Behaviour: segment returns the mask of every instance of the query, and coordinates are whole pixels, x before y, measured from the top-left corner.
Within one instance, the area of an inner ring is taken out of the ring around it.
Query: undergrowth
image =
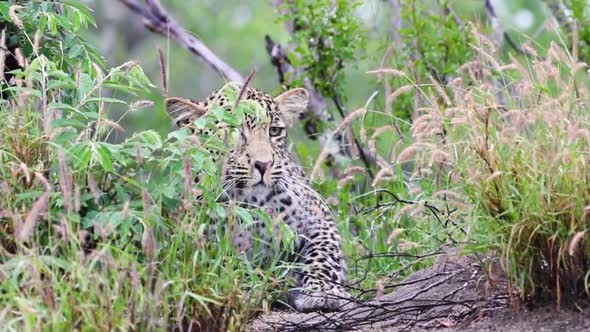
[[[587,239],[590,190],[588,183],[590,155],[590,129],[589,125],[587,64],[579,61],[575,48],[573,53],[554,43],[539,56],[533,47],[528,48],[528,56],[523,59],[512,58],[504,64],[493,57],[494,43],[476,31],[477,43],[472,46],[479,56],[461,67],[457,76],[446,86],[437,85],[423,90],[428,101],[412,124],[412,136],[416,141],[399,154],[409,156],[416,164],[416,176],[440,179],[436,183],[440,191],[432,198],[450,205],[461,212],[467,232],[466,249],[471,252],[487,253],[491,250],[497,253],[501,263],[513,285],[519,290],[523,299],[538,300],[554,299],[558,303],[584,305],[590,294],[590,247]]]
[[[275,258],[245,257],[230,245],[232,233],[211,228],[212,220],[221,219],[232,225],[238,216],[247,220],[252,212],[227,203],[218,203],[221,187],[216,167],[207,151],[199,149],[198,139],[186,130],[175,131],[164,137],[150,130],[132,134],[121,144],[107,143],[112,130],[123,130],[116,120],[109,119],[108,107],[117,104],[127,109],[126,114],[160,103],[161,97],[135,61],[108,69],[98,53],[91,55],[81,50],[92,49],[76,34],[78,27],[94,23],[87,9],[76,3],[65,2],[59,5],[62,14],[56,14],[48,3],[30,3],[22,7],[0,4],[3,19],[12,21],[25,47],[14,52],[20,68],[11,69],[12,81],[1,90],[5,98],[0,108],[0,183],[3,193],[0,202],[1,241],[0,254],[0,302],[2,306],[0,321],[3,330],[168,330],[176,328],[208,331],[241,330],[253,315],[268,308],[281,291],[289,268]],[[75,43],[51,43],[56,37],[65,40],[80,39]],[[204,174],[198,187],[192,185],[195,174]],[[37,25],[38,20],[57,24]]]

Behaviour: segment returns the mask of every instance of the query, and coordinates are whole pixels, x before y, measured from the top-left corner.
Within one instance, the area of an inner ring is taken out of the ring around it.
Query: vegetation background
[[[276,91],[278,79],[265,48],[264,36],[268,34],[279,43],[285,45],[289,40],[289,34],[272,1],[255,0],[244,3],[233,1],[204,1],[196,0],[178,1],[172,0],[164,3],[170,13],[187,29],[200,38],[224,60],[245,75],[252,69],[258,70],[251,84],[266,91]],[[224,84],[224,79],[173,41],[168,41],[160,36],[152,34],[143,27],[142,21],[135,16],[118,1],[106,0],[102,1],[85,1],[95,12],[98,27],[87,30],[89,38],[104,54],[109,64],[114,65],[133,59],[140,61],[148,76],[155,79],[160,76],[156,46],[165,49],[169,64],[170,94],[201,99]],[[354,13],[365,35],[363,48],[357,49],[354,56],[357,60],[344,68],[346,74],[345,91],[351,109],[364,105],[370,95],[382,87],[373,76],[365,74],[379,63],[386,49],[394,40],[391,7],[387,0],[361,1]],[[554,33],[542,29],[548,14],[543,1],[500,1],[492,1],[504,28],[516,41],[527,40],[531,34],[543,45],[548,45],[550,39],[558,40]],[[483,0],[455,0],[446,2],[458,16],[468,21],[485,22],[487,17]],[[131,128],[169,130],[163,113],[157,117],[145,117],[140,114],[129,118]],[[437,1],[425,1],[420,6],[438,5]]]
[[[302,0],[289,1],[161,0],[169,15],[244,76],[255,68],[252,85],[275,95],[287,86],[307,86],[321,103],[290,133],[291,148],[337,217],[350,267],[351,292],[360,300],[372,299],[396,288],[396,283],[413,272],[431,265],[436,254],[458,245],[467,253],[494,253],[516,292],[511,302],[544,301],[578,308],[587,305],[590,292],[589,183],[588,58],[590,54],[590,8],[586,0],[523,1],[429,0],[388,1]],[[256,216],[265,222],[274,222],[263,212],[216,202],[222,186],[209,153],[198,148],[188,130],[174,130],[163,108],[163,94],[201,99],[227,81],[173,39],[149,32],[139,17],[118,0],[68,1],[6,1],[0,3],[0,72],[2,76],[0,124],[0,330],[19,330],[245,330],[249,321],[283,297],[292,267],[276,258],[262,266],[262,257],[241,257],[230,244],[233,229],[210,242],[207,234],[217,226],[210,221],[221,218],[233,227]],[[286,58],[297,72],[281,82],[267,50],[268,36],[287,53]],[[294,235],[284,226],[275,238],[288,246]],[[191,181],[197,172],[205,176],[197,186]]]

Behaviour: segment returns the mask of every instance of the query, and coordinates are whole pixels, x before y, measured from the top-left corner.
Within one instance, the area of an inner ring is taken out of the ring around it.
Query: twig
[[[495,10],[490,0],[485,0],[484,7],[485,5],[486,14],[491,25],[493,33],[492,34],[491,39],[497,49],[501,49],[504,39],[505,33],[496,14]]]
[[[568,21],[567,15],[565,15],[563,5],[560,0],[545,0],[546,4],[550,11],[550,12],[560,27],[564,27],[570,34],[573,32],[573,26],[571,21]]]
[[[231,81],[244,82],[243,76],[236,70],[221,59],[199,39],[185,30],[182,26],[178,24],[174,18],[170,16],[161,4],[159,0],[145,0],[145,4],[139,0],[118,0],[132,11],[141,16],[147,29],[151,31],[176,40],[182,47],[188,50],[200,58],[208,65],[221,75]]]
[[[504,39],[509,46],[518,53],[532,58],[533,56],[524,49],[518,45],[502,27],[498,18],[491,0],[485,0],[484,6],[485,6],[487,16],[490,21],[493,30],[492,41],[499,51],[503,45]]]

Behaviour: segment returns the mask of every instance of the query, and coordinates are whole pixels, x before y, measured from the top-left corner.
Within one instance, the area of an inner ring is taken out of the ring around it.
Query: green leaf
[[[68,53],[68,57],[71,58],[75,58],[82,54],[83,49],[82,45],[78,45],[80,44],[76,45],[75,45],[69,49]]]
[[[142,185],[134,179],[129,177],[123,177],[124,180],[128,183],[140,189],[142,188]]]
[[[49,109],[53,109],[65,111],[72,112],[82,115],[84,115],[84,113],[83,113],[76,108],[68,104],[53,102],[48,105]]]
[[[92,155],[92,143],[77,143],[69,150],[69,154],[75,162],[75,168],[80,169],[85,169],[88,165],[91,159]]]
[[[62,89],[69,89],[71,90],[76,89],[76,85],[72,82],[66,82],[58,80],[50,80],[47,85],[49,89],[55,90]]]
[[[219,306],[222,304],[219,302],[214,300],[191,292],[187,292],[184,294],[200,303],[204,310],[206,310],[209,315],[211,315],[211,312],[207,303],[211,303]]]
[[[79,133],[73,130],[63,130],[55,139],[56,144],[64,145],[72,140],[79,135]]]
[[[122,100],[114,98],[104,97],[92,97],[87,99],[86,98],[86,103],[91,102],[100,102],[113,103],[126,104],[126,102]]]
[[[112,156],[111,152],[107,146],[106,147],[104,143],[96,143],[95,146],[95,155],[98,161],[103,168],[107,171],[111,172],[115,172],[112,161]]]
[[[58,119],[52,121],[51,124],[53,128],[67,127],[71,127],[79,129],[83,129],[87,128],[87,123],[78,120],[70,119]]]
[[[254,223],[254,220],[252,216],[249,211],[241,207],[237,206],[234,209],[234,210],[236,214],[241,220],[241,221],[245,223],[245,225],[250,225]]]
[[[90,9],[85,5],[84,4],[74,0],[61,0],[61,4],[62,3],[67,6],[72,7],[71,9],[74,10],[77,14],[81,16],[81,20],[83,24],[89,23],[95,26],[96,26],[96,23],[94,19]]]
[[[78,89],[78,98],[81,100],[85,98],[87,94],[91,91],[94,85],[92,77],[89,74],[85,73],[81,73],[80,75]]]
[[[160,148],[162,145],[162,140],[160,136],[156,131],[152,130],[148,130],[140,133],[136,136],[140,139],[140,141],[148,145],[153,148]]]
[[[173,186],[166,186],[166,187],[162,189],[162,194],[163,196],[171,199],[175,198],[179,196],[179,194],[175,189]]]

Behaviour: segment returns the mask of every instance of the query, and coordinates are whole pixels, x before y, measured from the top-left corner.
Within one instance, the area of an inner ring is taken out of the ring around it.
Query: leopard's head
[[[226,136],[228,130],[236,130],[237,141],[229,147],[227,152],[223,158],[222,170],[223,182],[232,183],[235,188],[246,190],[263,187],[269,188],[275,186],[282,178],[303,175],[287,150],[287,130],[293,123],[307,108],[309,96],[306,90],[301,88],[296,88],[283,93],[275,98],[261,91],[248,87],[244,92],[240,102],[256,102],[260,111],[257,115],[247,114],[238,129],[230,124],[215,120],[215,124],[218,129],[217,134],[224,131]],[[166,110],[179,126],[189,126],[196,120],[210,113],[213,107],[221,107],[231,112],[234,106],[234,102],[220,91],[211,94],[205,101],[197,102],[187,99],[174,97],[166,99]],[[215,133],[209,131],[198,133],[207,136]]]

